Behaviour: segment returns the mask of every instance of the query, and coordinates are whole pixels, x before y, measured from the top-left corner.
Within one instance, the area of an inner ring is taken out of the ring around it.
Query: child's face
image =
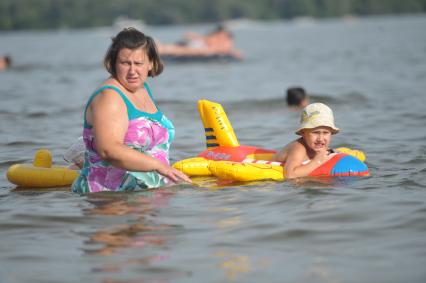
[[[304,129],[302,133],[302,136],[307,146],[313,150],[313,151],[318,152],[324,150],[328,150],[331,139],[332,134],[330,128],[326,127],[316,127],[318,128],[308,129]]]

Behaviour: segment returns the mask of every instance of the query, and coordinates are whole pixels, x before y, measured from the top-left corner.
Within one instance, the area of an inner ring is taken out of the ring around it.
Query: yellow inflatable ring
[[[52,166],[52,157],[51,152],[45,149],[39,149],[36,153],[32,164],[15,164],[10,167],[9,168],[6,175],[8,180],[19,187],[47,188],[71,185],[78,175],[78,171],[70,169],[66,167],[58,166]]]

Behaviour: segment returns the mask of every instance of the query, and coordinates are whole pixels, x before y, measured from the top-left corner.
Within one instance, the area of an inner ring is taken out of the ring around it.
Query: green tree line
[[[306,16],[318,18],[343,16],[348,14],[361,16],[387,14],[426,13],[426,0],[0,0],[0,30],[40,29],[79,28],[105,26],[111,25],[117,17],[122,16],[142,20],[149,25],[160,25],[207,22],[215,22],[239,18],[246,18],[256,20],[287,19],[302,16]]]

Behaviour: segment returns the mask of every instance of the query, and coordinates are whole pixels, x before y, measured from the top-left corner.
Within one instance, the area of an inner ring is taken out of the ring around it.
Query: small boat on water
[[[185,62],[195,62],[218,61],[224,62],[235,61],[241,61],[243,58],[242,52],[235,48],[234,49],[232,35],[223,25],[219,25],[216,29],[206,35],[202,35],[191,32],[185,34],[183,39],[173,44],[163,44],[157,42],[158,49],[161,57],[164,61]]]

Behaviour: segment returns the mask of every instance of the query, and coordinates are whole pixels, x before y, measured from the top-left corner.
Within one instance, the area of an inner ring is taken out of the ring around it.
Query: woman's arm
[[[156,171],[176,182],[180,179],[190,183],[190,179],[186,175],[170,166],[161,162],[155,158],[137,151],[129,147],[124,144],[124,138],[128,127],[127,108],[121,97],[113,91],[109,90],[105,90],[102,94],[98,95],[92,102],[87,115],[88,120],[93,126],[93,131],[95,138],[97,152],[101,158],[116,167],[131,171]]]

